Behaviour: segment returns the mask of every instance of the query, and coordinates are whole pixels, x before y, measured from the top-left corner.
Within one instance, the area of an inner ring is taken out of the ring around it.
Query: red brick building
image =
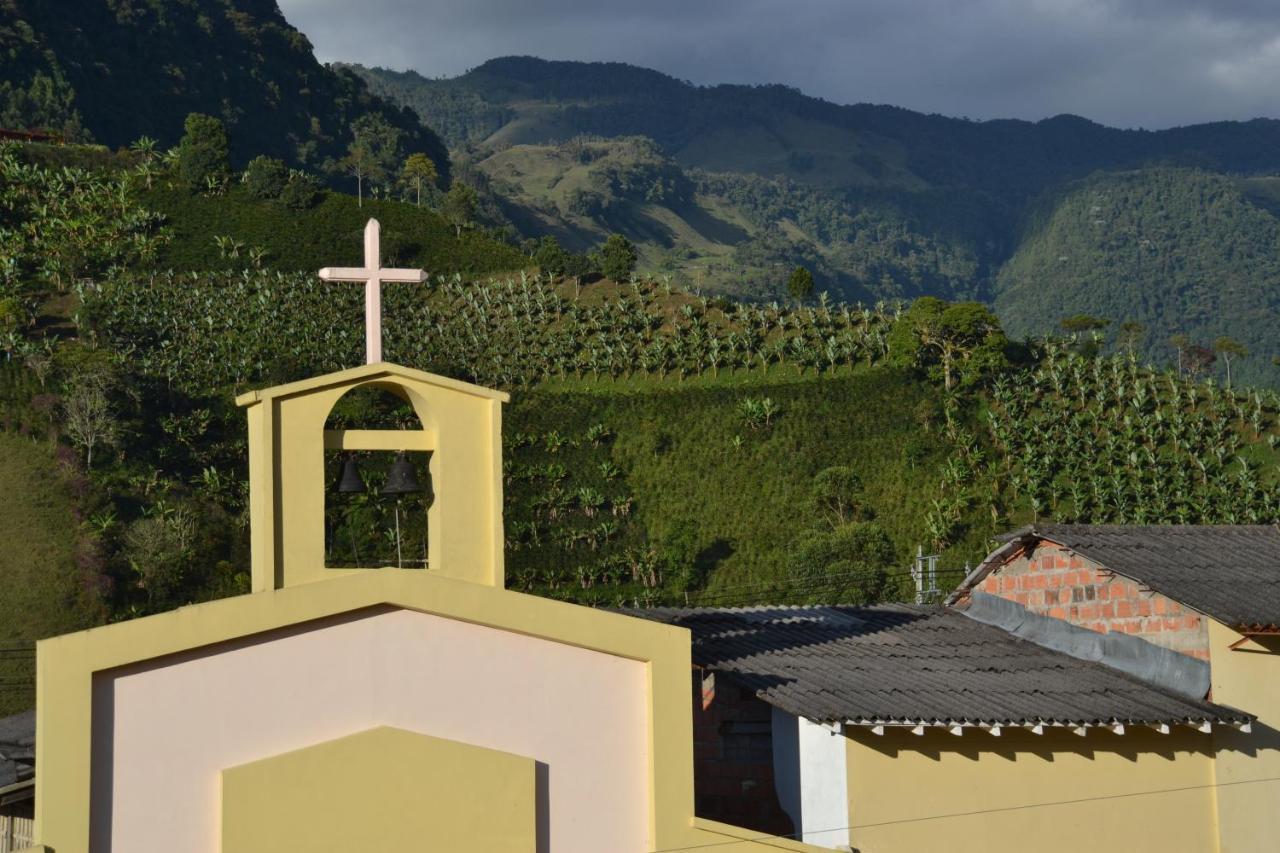
[[[1280,536],[1273,526],[1171,526],[1037,525],[1014,532],[955,591],[947,602],[965,609],[977,592],[1014,602],[1033,614],[1054,618],[1097,633],[1125,634],[1200,660],[1209,661],[1209,622],[1212,618],[1244,634],[1276,634],[1273,614],[1280,611],[1280,584],[1260,583],[1277,575],[1276,558]]]

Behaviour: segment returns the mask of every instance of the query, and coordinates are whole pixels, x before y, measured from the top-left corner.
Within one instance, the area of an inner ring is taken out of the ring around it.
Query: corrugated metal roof
[[[35,721],[35,711],[29,711],[0,719],[0,788],[29,777],[34,763]]]
[[[977,622],[950,608],[906,605],[882,605],[865,607],[663,608],[629,611],[637,615],[690,629],[694,663],[730,677],[770,704],[813,721],[937,725],[1070,725],[1247,723],[1249,714],[1206,702],[1186,699],[1100,664],[1079,660],[1018,638],[997,627]]]
[[[1044,524],[1027,527],[1001,538],[1009,544],[1039,540],[1055,542],[1113,571],[1234,628],[1250,631],[1280,628],[1280,529],[1271,525],[1068,525]],[[960,592],[977,583],[1004,560],[1003,548],[987,559],[962,585]]]

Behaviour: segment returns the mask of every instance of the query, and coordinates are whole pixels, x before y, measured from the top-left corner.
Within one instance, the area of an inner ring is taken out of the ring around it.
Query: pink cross
[[[404,269],[382,268],[380,260],[380,225],[376,219],[369,219],[364,234],[364,268],[324,268],[319,271],[320,278],[325,281],[365,282],[366,334],[366,361],[370,364],[382,362],[382,340],[381,282],[407,282],[420,283],[427,280],[427,273],[420,269]]]

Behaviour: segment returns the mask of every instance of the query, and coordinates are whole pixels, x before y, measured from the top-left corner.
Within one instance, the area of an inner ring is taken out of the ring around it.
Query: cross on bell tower
[[[426,281],[427,273],[420,269],[381,268],[380,253],[380,223],[375,219],[369,219],[364,232],[364,268],[323,268],[318,273],[323,281],[365,282],[366,344],[366,364],[382,362],[382,329],[381,286],[382,282],[405,282],[420,283]]]

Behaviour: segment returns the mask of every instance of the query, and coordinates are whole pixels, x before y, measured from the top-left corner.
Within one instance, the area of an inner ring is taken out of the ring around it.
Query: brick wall
[[[1107,570],[1099,564],[1050,542],[1041,541],[1032,551],[1017,556],[989,574],[977,587],[984,592],[1017,602],[1033,612],[1067,621],[1075,625],[1102,633],[1121,632],[1136,635],[1157,645],[1208,661],[1208,627],[1204,617],[1177,602]]]
[[[770,706],[720,676],[714,678],[714,692],[708,691],[708,705],[704,710],[704,672],[696,667],[693,672],[695,814],[766,834],[788,835],[794,831],[791,820],[782,809],[777,797],[774,781],[772,746],[772,711]]]

